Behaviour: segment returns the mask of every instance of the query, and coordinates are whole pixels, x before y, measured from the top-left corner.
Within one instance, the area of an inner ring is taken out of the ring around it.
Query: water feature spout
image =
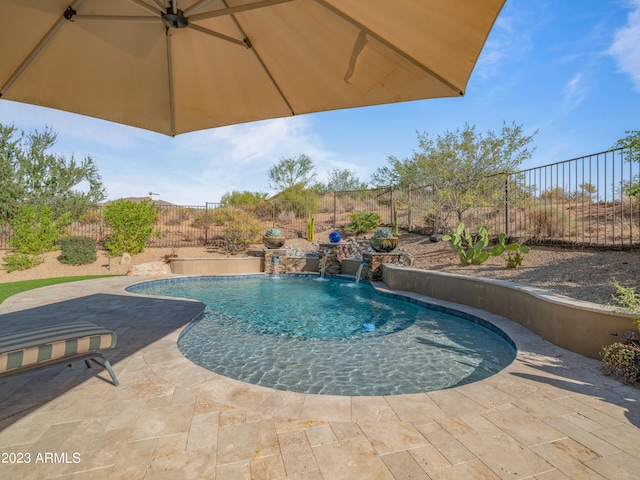
[[[358,285],[361,277],[361,273],[363,269],[363,268],[368,262],[368,260],[363,260],[359,266],[357,271],[356,274],[356,285]]]
[[[273,258],[273,273],[274,277],[278,277],[279,271],[279,262],[280,260],[278,255],[274,255]]]
[[[324,279],[326,267],[326,263],[327,255],[329,251],[328,249],[324,249],[324,253],[321,264],[320,273],[320,278]]]

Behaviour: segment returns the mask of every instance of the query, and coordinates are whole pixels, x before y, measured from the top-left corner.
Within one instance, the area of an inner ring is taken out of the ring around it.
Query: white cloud
[[[586,95],[586,88],[583,79],[583,74],[577,74],[566,83],[564,88],[565,96],[565,106],[569,108],[574,108],[578,106],[585,99]]]
[[[514,63],[523,59],[533,47],[534,26],[539,24],[541,15],[540,11],[541,7],[536,8],[525,3],[512,10],[509,5],[505,6],[496,21],[484,46],[474,71],[473,75],[484,81],[495,79],[504,67],[511,68]]]
[[[630,4],[633,9],[628,16],[626,25],[616,31],[613,44],[609,48],[608,53],[613,56],[620,71],[630,76],[633,83],[635,90],[640,92],[640,0],[632,0]]]
[[[268,169],[283,157],[296,156],[303,153],[309,155],[318,168],[334,156],[324,148],[308,117],[291,117],[220,128],[182,135],[172,139],[157,138],[156,142],[144,141],[128,152],[135,159],[129,164],[124,164],[117,174],[113,172],[105,181],[109,186],[109,198],[135,195],[131,193],[124,193],[127,183],[131,186],[133,178],[143,195],[151,189],[160,193],[160,198],[174,203],[196,205],[218,201],[223,194],[233,190],[268,191]],[[111,159],[103,158],[103,164],[113,164],[117,156]]]
[[[276,163],[281,156],[295,156],[302,153],[309,155],[314,160],[320,160],[326,156],[318,138],[312,131],[312,125],[308,117],[300,116],[274,119],[246,124],[229,126],[211,130],[201,137],[199,141],[203,141],[215,146],[217,151],[222,152],[226,158],[235,162],[248,163],[258,160],[268,162],[272,164]]]

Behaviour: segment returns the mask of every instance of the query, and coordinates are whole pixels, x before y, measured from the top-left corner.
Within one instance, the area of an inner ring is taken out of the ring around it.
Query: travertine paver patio
[[[308,395],[272,390],[225,378],[196,366],[182,356],[175,343],[179,333],[203,308],[198,302],[136,296],[125,293],[123,288],[144,278],[119,277],[53,286],[17,295],[0,304],[0,328],[7,329],[16,324],[85,319],[118,330],[118,347],[107,352],[122,385],[114,387],[105,371],[85,368],[82,361],[72,368],[64,366],[35,370],[32,375],[0,379],[0,478],[153,479],[157,478],[276,479],[542,479],[636,479],[640,477],[640,423],[639,390],[600,375],[598,362],[555,347],[511,321],[486,313],[482,316],[501,326],[516,342],[520,351],[512,366],[481,382],[436,392],[383,397],[347,397]]]

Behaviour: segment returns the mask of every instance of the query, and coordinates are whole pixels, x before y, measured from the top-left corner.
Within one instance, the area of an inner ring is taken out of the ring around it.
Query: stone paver
[[[598,363],[547,343],[518,324],[485,312],[481,315],[507,332],[519,347],[518,358],[505,370],[483,381],[437,392],[383,397],[349,397],[308,395],[272,390],[221,377],[186,360],[175,345],[179,334],[203,309],[198,302],[130,295],[123,288],[145,278],[115,277],[47,287],[8,298],[0,307],[0,328],[7,332],[25,323],[37,325],[77,319],[89,320],[118,331],[118,347],[106,352],[122,385],[114,387],[105,371],[78,364],[37,369],[27,374],[0,379],[0,478],[154,479],[158,478],[275,479],[307,479],[332,480],[360,478],[389,480],[410,478],[427,480],[464,479],[637,479],[640,471],[640,391],[601,375]]]

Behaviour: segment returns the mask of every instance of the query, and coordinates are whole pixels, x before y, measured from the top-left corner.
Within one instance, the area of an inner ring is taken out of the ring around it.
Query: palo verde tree
[[[636,162],[640,164],[640,130],[630,130],[626,131],[625,130],[626,136],[618,140],[614,146],[614,148],[623,148],[627,150],[626,155],[626,160],[630,162]],[[626,191],[627,195],[636,197],[636,198],[640,199],[640,175],[636,175],[631,184],[627,186]]]
[[[367,184],[359,179],[356,175],[354,171],[347,169],[332,168],[327,175],[327,183],[323,190],[327,192],[333,192],[362,190],[367,188]]]
[[[476,127],[468,124],[453,132],[447,131],[432,138],[426,133],[417,134],[419,148],[410,159],[399,160],[393,156],[388,159],[388,165],[377,170],[373,177],[374,183],[381,185],[397,184],[404,185],[432,185],[434,192],[434,211],[455,212],[460,223],[464,212],[485,202],[493,203],[503,195],[506,176],[515,172],[522,163],[531,157],[533,150],[529,146],[537,132],[526,136],[521,125],[505,123],[499,133],[489,131],[483,134],[476,131]]]
[[[301,154],[296,157],[281,158],[278,163],[269,169],[268,174],[271,187],[278,190],[285,190],[297,185],[302,185],[303,188],[309,186],[316,176],[315,167],[310,157],[304,154]]]
[[[626,136],[620,139],[618,139],[613,148],[630,148],[629,160],[635,162],[640,163],[640,130],[627,130],[625,132]]]

